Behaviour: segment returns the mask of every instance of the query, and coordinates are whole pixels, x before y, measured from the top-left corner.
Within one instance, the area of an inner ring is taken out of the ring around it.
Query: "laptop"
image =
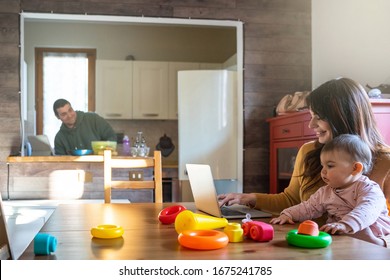
[[[227,219],[237,219],[246,218],[246,214],[249,213],[252,218],[269,218],[273,214],[251,208],[247,206],[241,205],[224,206],[220,207],[218,201],[217,194],[210,166],[203,164],[186,164],[186,168],[195,203],[197,209],[203,212],[216,217],[223,217]]]
[[[47,135],[30,135],[32,136],[28,136],[28,140],[31,146],[31,155],[34,156],[49,156],[53,155],[53,152],[48,138]]]

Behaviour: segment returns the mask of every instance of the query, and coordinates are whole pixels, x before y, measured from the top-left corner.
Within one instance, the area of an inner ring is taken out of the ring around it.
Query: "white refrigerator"
[[[243,152],[239,138],[242,134],[238,129],[242,126],[238,125],[237,75],[236,71],[222,70],[189,70],[178,72],[178,126],[179,134],[178,138],[179,162],[179,179],[183,187],[182,192],[187,197],[188,179],[184,165],[188,163],[210,165],[218,193],[227,192],[242,192],[242,156],[238,154]]]

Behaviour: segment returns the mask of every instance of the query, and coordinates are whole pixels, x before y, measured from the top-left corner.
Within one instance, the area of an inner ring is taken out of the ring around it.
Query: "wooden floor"
[[[59,204],[91,203],[104,203],[103,199],[99,200],[3,200],[4,210],[10,237],[11,248],[15,259],[17,259],[24,251],[34,238],[35,236],[46,222]],[[129,200],[113,200],[113,203],[129,203]]]

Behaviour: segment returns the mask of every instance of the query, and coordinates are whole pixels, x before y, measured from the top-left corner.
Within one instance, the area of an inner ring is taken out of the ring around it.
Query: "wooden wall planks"
[[[297,90],[311,90],[311,0],[213,0],[209,1],[189,0],[184,1],[180,0],[81,0],[77,1],[53,0],[0,0],[0,101],[2,105],[0,109],[0,173],[0,190],[3,195],[6,188],[4,177],[6,170],[5,160],[7,156],[18,152],[19,146],[19,36],[19,12],[46,12],[84,14],[98,14],[128,16],[170,17],[233,20],[240,20],[244,22],[244,130],[244,192],[268,192],[269,174],[269,136],[268,125],[265,120],[273,115],[274,107],[283,95]]]

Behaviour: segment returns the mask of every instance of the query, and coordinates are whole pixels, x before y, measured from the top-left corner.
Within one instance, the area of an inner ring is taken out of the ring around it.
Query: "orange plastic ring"
[[[215,230],[185,230],[179,234],[178,239],[179,243],[184,247],[192,249],[201,250],[213,250],[222,248],[226,246],[229,242],[228,236],[223,232]]]
[[[166,224],[170,224],[174,223],[177,215],[181,212],[187,209],[185,208],[187,207],[180,205],[175,205],[162,209],[164,210],[161,210],[158,216],[159,219],[161,223]]]

